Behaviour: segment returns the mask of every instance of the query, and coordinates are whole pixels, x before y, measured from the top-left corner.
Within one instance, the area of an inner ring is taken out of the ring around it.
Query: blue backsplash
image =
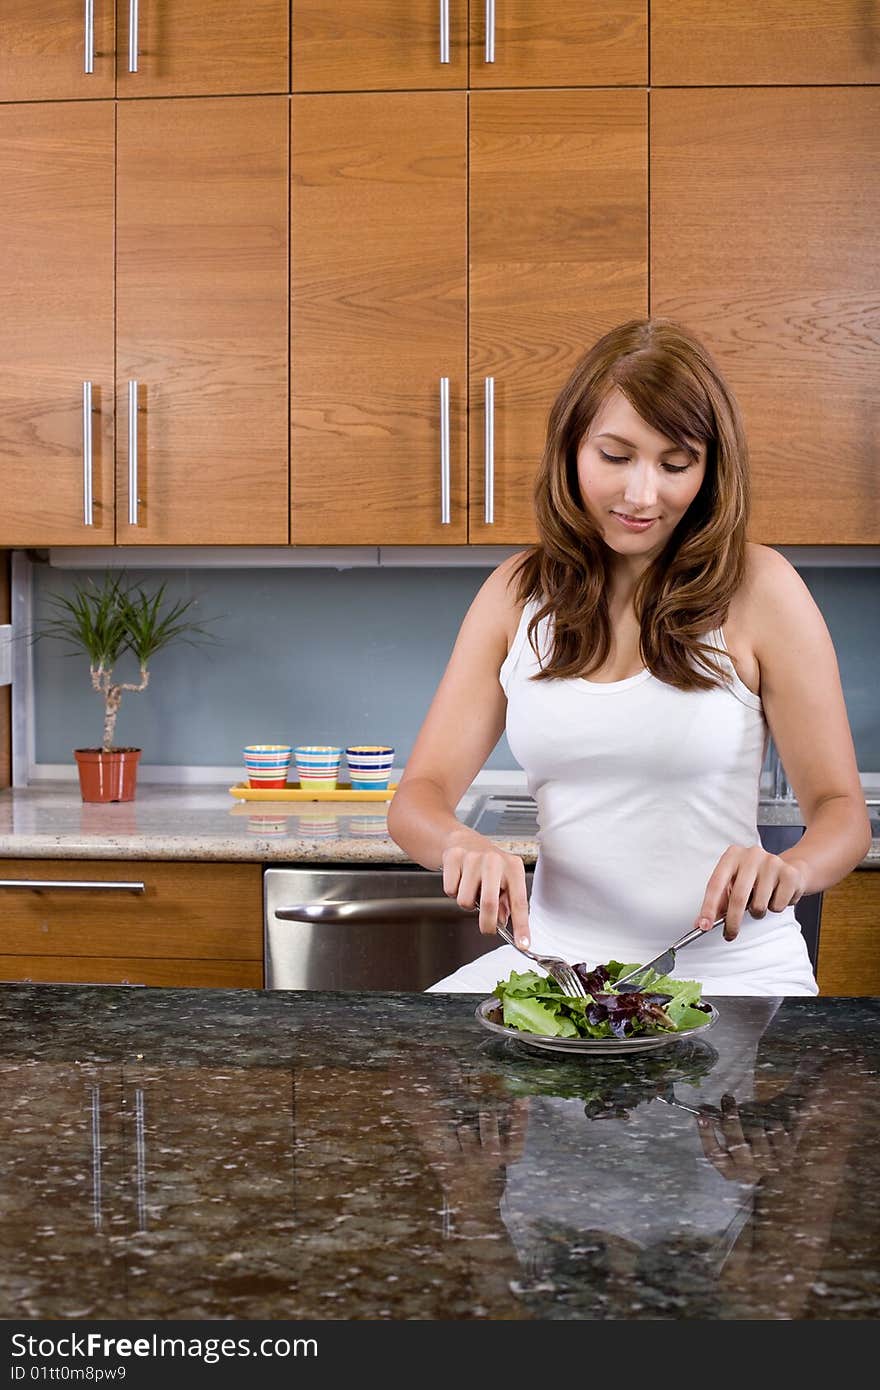
[[[192,615],[207,623],[216,640],[210,645],[171,647],[154,657],[147,691],[123,695],[115,742],[142,747],[144,764],[205,767],[239,765],[242,745],[252,742],[393,743],[398,767],[404,765],[449,655],[461,619],[488,571],[468,568],[358,568],[346,570],[292,569],[211,569],[128,571],[129,577],[153,587],[165,579],[170,598],[198,598]],[[835,644],[860,770],[880,771],[880,568],[806,568],[801,572],[827,622]],[[91,688],[86,658],[51,639],[34,645],[36,763],[68,764],[74,747],[99,744],[102,732],[102,700]],[[33,570],[35,618],[45,617],[48,593],[68,593],[86,574],[37,563]],[[517,767],[504,737],[485,763],[489,770]],[[120,665],[117,674],[127,680],[138,679],[134,666]]]

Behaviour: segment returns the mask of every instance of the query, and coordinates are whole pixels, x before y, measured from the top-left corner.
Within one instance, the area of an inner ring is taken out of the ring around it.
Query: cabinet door
[[[467,25],[468,0],[449,0],[445,7],[437,0],[334,0],[295,0],[292,13],[291,76],[293,92],[467,88],[468,82]]]
[[[542,452],[549,407],[574,365],[596,338],[617,323],[647,312],[647,100],[643,91],[558,91],[550,92],[479,92],[471,96],[470,179],[470,542],[516,544],[534,540],[533,483]],[[490,431],[487,439],[487,378],[494,389],[494,413],[489,399]]]
[[[500,0],[497,4],[482,0],[470,1],[470,87],[596,87],[647,83],[647,0],[603,0],[602,4],[573,0]]]
[[[118,105],[117,242],[117,541],[126,544],[285,544],[288,539],[287,274],[288,159],[286,98],[266,97],[127,102]],[[130,399],[137,393],[137,439],[132,438]]]
[[[258,864],[168,862],[13,860],[3,865],[0,888],[0,980],[33,980],[60,983],[113,983],[137,985],[262,986],[262,870]],[[88,886],[97,881],[110,886],[100,888]],[[141,892],[127,885],[143,883]]]
[[[113,543],[113,397],[114,393],[113,288],[114,119],[113,102],[0,104],[0,337],[0,475],[3,503],[0,513],[0,544],[8,546],[96,545]]]
[[[369,94],[338,96],[310,95],[292,99],[291,539],[298,544],[404,544],[461,543],[467,540],[466,461],[466,268],[467,206],[466,95],[455,93]]]
[[[754,476],[752,539],[773,544],[876,544],[880,514],[880,479],[872,440],[880,410],[880,351],[876,337],[877,227],[880,216],[880,187],[875,174],[880,91],[869,88],[655,91],[651,98],[651,311],[679,320],[701,335],[716,355],[743,407]]]
[[[115,0],[50,0],[4,0],[0,10],[0,102],[108,98],[115,93]]]
[[[820,935],[817,979],[822,995],[880,996],[880,950],[877,938],[877,929],[880,918],[880,872],[869,869],[855,871],[824,895]]]
[[[726,0],[722,5],[704,0],[651,0],[651,82],[655,85],[693,86],[815,84],[856,84],[880,81],[880,13],[875,5],[855,0],[767,0]]]
[[[117,41],[117,96],[126,97],[209,95],[285,92],[289,91],[289,0],[249,0],[248,5],[221,4],[216,0],[141,0],[133,7],[129,0],[118,0]]]

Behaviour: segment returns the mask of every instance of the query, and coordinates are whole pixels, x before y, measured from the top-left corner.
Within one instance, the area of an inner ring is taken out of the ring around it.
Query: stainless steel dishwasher
[[[497,938],[480,935],[474,913],[465,912],[442,891],[442,874],[407,865],[372,866],[272,867],[264,870],[264,904],[266,987],[272,989],[422,991],[460,966],[501,944]],[[527,868],[527,885],[531,887],[532,870]]]

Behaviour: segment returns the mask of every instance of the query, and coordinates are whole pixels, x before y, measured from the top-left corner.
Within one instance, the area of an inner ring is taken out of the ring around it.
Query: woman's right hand
[[[487,838],[474,832],[468,832],[467,837],[458,838],[441,853],[444,894],[456,899],[460,907],[468,911],[479,907],[479,929],[482,934],[494,935],[499,923],[510,923],[518,946],[529,946],[528,903],[524,862],[520,856],[502,850]]]

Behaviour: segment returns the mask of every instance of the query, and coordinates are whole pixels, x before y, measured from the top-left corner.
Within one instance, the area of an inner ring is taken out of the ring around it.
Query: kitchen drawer
[[[15,860],[0,864],[0,977],[7,980],[258,987],[262,985],[262,881],[260,865],[176,862]]]

